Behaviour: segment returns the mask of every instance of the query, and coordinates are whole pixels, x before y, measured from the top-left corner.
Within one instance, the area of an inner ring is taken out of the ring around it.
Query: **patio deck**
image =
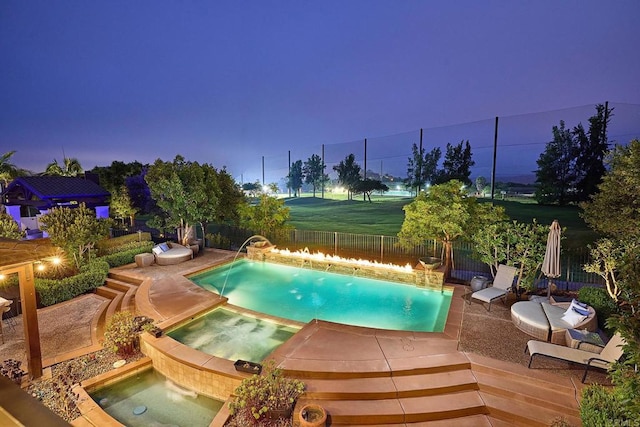
[[[526,369],[527,356],[522,353],[528,337],[514,327],[509,318],[509,305],[496,304],[489,313],[479,304],[467,305],[462,298],[466,287],[457,285],[444,333],[418,333],[369,329],[318,321],[309,323],[296,335],[272,354],[278,365],[291,375],[302,378],[307,382],[308,392],[298,405],[310,401],[318,402],[329,410],[331,425],[426,425],[445,425],[454,421],[458,425],[548,425],[554,417],[563,416],[574,425],[579,425],[578,402],[582,369],[560,361],[545,361],[533,369]],[[170,266],[128,267],[112,270],[116,276],[132,279],[139,284],[135,299],[136,310],[155,319],[165,326],[224,302],[221,298],[194,285],[183,276],[231,260],[235,254],[226,251],[207,250],[193,260]],[[234,370],[232,361],[215,360],[174,345],[160,344],[161,350],[193,367],[216,370],[239,381],[243,376]],[[53,362],[93,347],[99,327],[95,326],[83,344],[74,349],[65,346],[65,352],[47,355],[46,360]],[[589,382],[607,382],[604,372],[589,375]],[[68,309],[83,304],[83,299],[68,303]],[[167,337],[149,339],[151,346]],[[44,331],[48,325],[43,325],[43,341],[48,340]],[[0,356],[6,356],[0,346]]]

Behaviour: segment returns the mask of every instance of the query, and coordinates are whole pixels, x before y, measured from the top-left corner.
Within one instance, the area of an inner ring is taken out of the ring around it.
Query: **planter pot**
[[[486,287],[489,281],[488,277],[482,276],[475,276],[471,279],[470,284],[471,288],[473,292],[475,292],[482,289]]]
[[[300,414],[300,427],[317,427],[326,425],[327,415],[326,410],[322,406],[314,404],[309,404],[302,407]]]
[[[126,344],[122,344],[118,345],[118,347],[117,354],[120,356],[125,358],[134,354],[135,352],[135,344],[133,343],[128,343]]]
[[[262,368],[260,364],[252,362],[241,360],[237,360],[234,364],[234,366],[237,371],[260,375]]]

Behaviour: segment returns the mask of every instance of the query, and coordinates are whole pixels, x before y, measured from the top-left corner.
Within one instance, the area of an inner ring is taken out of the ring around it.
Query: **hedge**
[[[149,241],[153,240],[149,232],[143,232],[141,233],[135,233],[113,238],[101,240],[102,241],[97,242],[96,247],[99,253],[107,254],[110,249],[116,247],[126,245],[132,242]]]
[[[98,251],[98,256],[105,256],[113,254],[120,252],[124,252],[135,249],[140,248],[144,248],[147,252],[150,243],[152,248],[154,242],[148,241],[133,241],[135,242],[130,242],[120,245],[106,248],[102,248],[102,249]]]
[[[62,279],[53,279],[35,278],[35,287],[40,300],[41,305],[48,306],[63,302],[85,293],[91,291],[104,284],[109,272],[109,264],[103,260],[99,259],[95,259],[80,268],[80,272],[73,276]]]
[[[136,245],[137,247],[121,252],[111,254],[100,257],[98,258],[108,263],[111,268],[133,263],[135,259],[135,255],[142,253],[149,253],[154,245],[154,243],[150,241],[146,242],[141,242],[141,245]]]

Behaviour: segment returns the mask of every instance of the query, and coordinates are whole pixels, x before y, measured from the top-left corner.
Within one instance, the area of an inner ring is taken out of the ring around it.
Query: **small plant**
[[[6,359],[0,366],[0,374],[8,378],[17,385],[21,385],[22,379],[24,373],[21,368],[21,363],[23,362],[13,359]]]
[[[628,418],[625,412],[623,400],[617,393],[615,389],[608,389],[598,384],[594,384],[583,389],[580,411],[581,419],[584,427],[591,427],[610,426],[617,425],[621,426],[626,425],[635,425],[630,423],[633,419]]]
[[[136,350],[136,345],[138,340],[138,336],[141,326],[137,327],[136,322],[130,311],[121,311],[115,313],[109,320],[106,325],[104,335],[104,346],[121,356],[126,357],[134,354]]]
[[[277,421],[278,418],[289,417],[291,413],[296,400],[304,391],[305,385],[302,381],[285,377],[280,370],[276,368],[274,362],[270,361],[266,365],[262,375],[254,375],[243,380],[241,384],[235,391],[236,399],[229,404],[230,411],[234,418],[235,425],[270,425],[270,420]],[[281,417],[273,416],[274,412],[280,412],[285,415]]]
[[[606,327],[606,323],[607,319],[617,312],[617,307],[614,301],[609,296],[606,290],[603,288],[589,286],[585,286],[580,289],[578,293],[578,299],[592,307],[597,313],[598,324],[599,328],[604,330],[611,336],[613,331],[609,328]]]

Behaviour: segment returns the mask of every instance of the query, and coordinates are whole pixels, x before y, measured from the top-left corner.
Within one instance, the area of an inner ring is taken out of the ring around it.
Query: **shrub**
[[[142,241],[140,242],[136,241],[134,242],[129,242],[122,245],[115,246],[101,249],[98,256],[104,256],[109,255],[120,252],[124,252],[142,247],[146,248],[154,246],[152,241]]]
[[[147,232],[139,233],[130,234],[118,237],[100,240],[96,245],[97,250],[100,255],[106,255],[110,253],[114,253],[113,248],[117,248],[119,247],[128,245],[132,243],[152,241],[151,234]]]
[[[600,385],[596,384],[583,388],[580,414],[584,427],[620,426],[627,425],[632,425],[625,415],[624,406],[614,390],[610,390]]]
[[[305,385],[302,381],[285,377],[281,370],[277,369],[274,362],[270,361],[265,367],[264,375],[254,375],[243,380],[241,384],[235,391],[236,399],[229,404],[230,411],[234,418],[235,425],[262,425],[267,419],[269,411],[285,411],[292,410],[296,400],[304,391]]]
[[[228,250],[231,246],[231,242],[229,238],[218,233],[214,234],[208,233],[205,236],[207,242],[207,246],[214,248],[224,249]]]
[[[613,314],[617,312],[617,307],[615,303],[604,288],[590,287],[582,287],[578,293],[578,299],[594,308],[597,314],[599,328],[606,331],[609,336],[611,336],[613,331],[606,327],[606,321]]]
[[[128,311],[120,311],[113,314],[106,324],[104,334],[104,347],[124,357],[134,354],[136,349],[136,342],[138,338],[137,325],[133,315]]]
[[[81,267],[79,273],[73,276],[60,279],[55,279],[35,278],[35,287],[40,299],[40,303],[44,306],[48,306],[69,300],[77,296],[93,290],[104,284],[110,268],[108,263],[99,259],[95,259]]]
[[[111,268],[133,263],[135,259],[135,255],[142,253],[149,253],[154,245],[154,243],[150,241],[137,243],[136,241],[136,247],[122,252],[118,252],[103,256],[99,258],[108,264]]]

